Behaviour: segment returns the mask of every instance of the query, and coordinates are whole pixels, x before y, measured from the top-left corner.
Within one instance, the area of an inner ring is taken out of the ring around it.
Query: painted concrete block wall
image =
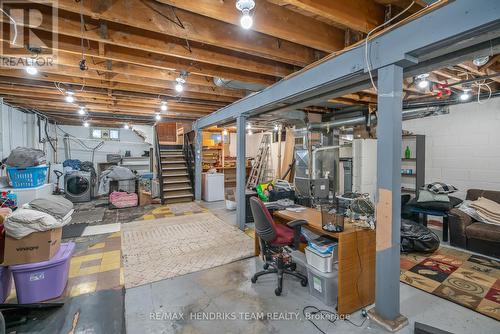
[[[0,102],[0,159],[4,159],[10,154],[11,150],[19,146],[24,147],[42,148],[44,146],[38,143],[38,129],[36,125],[36,115],[24,113],[17,109],[4,104]]]
[[[94,163],[105,162],[107,154],[118,154],[125,155],[125,151],[130,151],[132,156],[140,156],[152,146],[147,143],[130,129],[119,129],[120,133],[120,141],[115,141],[109,140],[99,149],[95,151]],[[81,140],[87,147],[95,147],[99,144],[100,140],[90,139],[90,128],[86,128],[82,126],[72,126],[64,125],[59,127],[64,131],[75,137],[71,141],[71,158],[83,161],[91,161],[92,157],[92,152],[79,143],[78,140]],[[62,163],[65,159],[64,152],[63,138],[64,134],[62,131],[58,131],[58,162]]]
[[[373,139],[354,139],[352,144],[353,166],[353,192],[368,193],[373,202],[375,201],[375,197],[377,185],[377,140]]]
[[[426,183],[437,181],[451,183],[460,189],[458,197],[464,198],[467,189],[473,188],[488,189],[500,191],[500,98],[495,98],[482,104],[476,102],[456,105],[450,107],[450,114],[403,122],[403,129],[419,134],[426,135]]]

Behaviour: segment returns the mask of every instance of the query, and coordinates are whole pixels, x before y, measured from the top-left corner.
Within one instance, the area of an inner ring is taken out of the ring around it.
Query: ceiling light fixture
[[[460,98],[461,101],[466,101],[470,99],[471,97],[471,93],[470,95],[471,89],[469,88],[464,88],[463,92],[462,93],[459,98]]]
[[[84,120],[83,125],[84,127],[88,128],[89,126],[89,122],[85,121]]]
[[[248,135],[252,135],[254,133],[250,130],[248,130]]]
[[[130,128],[128,124],[129,123],[125,123],[124,125],[124,129],[128,130]]]
[[[85,115],[86,111],[85,113],[85,108],[82,106],[81,106],[78,111],[78,114],[81,115]]]
[[[176,79],[177,84],[176,82],[175,88],[176,92],[180,93],[183,92],[184,88],[184,84],[186,83],[187,73],[186,71],[181,71],[181,72],[179,75]]]
[[[74,92],[72,91],[66,91],[66,96],[65,98],[66,102],[71,103],[75,102]]]
[[[222,134],[223,136],[227,136],[228,132],[227,129],[223,129]]]
[[[36,75],[38,72],[37,68],[33,65],[35,65],[35,60],[31,58],[30,58],[28,59],[27,60],[27,67],[25,69],[28,74],[32,75]]]
[[[168,109],[168,105],[167,101],[162,101],[161,104],[161,108],[160,106],[161,111],[167,111]]]
[[[249,130],[253,127],[251,125],[249,122],[246,126],[246,129]]]
[[[429,75],[428,73],[423,73],[425,74],[421,74],[416,77],[415,80],[417,84],[420,89],[424,89],[428,88],[430,83],[428,79]]]
[[[472,60],[474,65],[479,67],[484,65],[488,62],[490,57],[488,56],[484,56],[482,57],[478,57]]]
[[[277,131],[279,130],[279,128],[278,124],[275,124],[274,126],[274,130]]]
[[[241,26],[245,29],[249,29],[252,27],[253,23],[253,19],[251,15],[250,16],[250,12],[255,6],[255,1],[253,0],[237,0],[236,3],[236,8],[243,14],[240,20],[240,22]]]
[[[160,113],[156,113],[155,118],[158,122],[159,121],[161,120],[161,116]]]

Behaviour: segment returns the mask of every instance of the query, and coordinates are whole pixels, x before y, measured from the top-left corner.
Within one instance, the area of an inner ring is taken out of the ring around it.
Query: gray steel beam
[[[202,185],[201,186],[202,178],[202,149],[203,151],[202,144],[202,130],[196,130],[195,135],[195,177],[194,175],[195,183],[195,201],[201,201]]]
[[[438,68],[438,64],[433,65],[433,61],[451,54],[457,57],[461,51],[490,40],[490,46],[494,48],[493,42],[497,43],[496,38],[500,37],[500,2],[496,0],[477,0],[473,2],[466,0],[456,0],[394,29],[373,38],[368,44],[370,69],[375,70],[393,64],[398,64],[404,68],[411,67],[414,71],[418,71],[419,64],[425,62],[427,69]],[[338,96],[342,93],[354,92],[365,86],[368,79],[364,44],[357,47],[323,61],[308,69],[293,75],[258,93],[251,95],[200,119],[195,124],[195,128],[202,128],[236,118],[239,114],[246,113],[250,116],[291,105],[303,105],[312,104],[316,101]],[[490,47],[479,51],[488,55],[491,51]]]
[[[236,123],[237,130],[237,150],[236,173],[236,193],[237,219],[237,223],[240,229],[243,230],[245,229],[246,217],[246,205],[245,201],[246,185],[246,117],[242,115],[236,118],[237,124]]]
[[[400,315],[400,298],[399,294],[400,278],[400,240],[401,208],[401,174],[402,118],[403,71],[402,67],[395,65],[390,65],[378,70],[378,114],[377,137],[377,226],[376,243],[376,276],[375,311],[383,320],[395,321]]]

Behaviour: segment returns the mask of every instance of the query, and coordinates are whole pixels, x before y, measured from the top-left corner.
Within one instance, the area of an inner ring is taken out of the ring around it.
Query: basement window
[[[97,128],[92,128],[90,132],[90,135],[91,139],[110,140],[118,141],[119,139],[119,130],[115,129]]]

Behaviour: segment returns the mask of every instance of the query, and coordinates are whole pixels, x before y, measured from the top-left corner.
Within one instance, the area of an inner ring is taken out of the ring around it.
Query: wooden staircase
[[[193,196],[192,187],[188,171],[188,168],[182,145],[160,145],[160,162],[162,178],[162,185],[163,199],[165,204],[179,203],[182,202],[189,202],[193,200]]]

